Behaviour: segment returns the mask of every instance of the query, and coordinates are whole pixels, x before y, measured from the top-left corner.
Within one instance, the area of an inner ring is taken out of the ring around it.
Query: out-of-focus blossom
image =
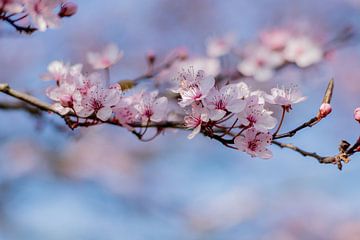
[[[323,52],[321,48],[313,41],[310,38],[303,36],[304,37],[292,38],[288,41],[283,53],[284,57],[287,61],[296,63],[299,67],[307,67],[313,64],[317,63],[321,61],[323,57]]]
[[[64,81],[66,80],[70,80],[71,81],[72,80],[67,78],[71,77],[75,77],[81,75],[82,65],[80,64],[73,65],[71,66],[60,61],[52,61],[48,66],[48,72],[43,74],[41,77],[44,80],[54,80],[59,84]]]
[[[265,31],[260,34],[260,39],[263,44],[267,47],[273,50],[283,50],[285,47],[291,35],[290,34],[287,30],[283,29],[273,29],[275,30]]]
[[[67,2],[63,4],[62,3],[61,8],[59,14],[60,17],[70,17],[74,15],[74,13],[75,15],[78,9],[78,7],[75,3],[69,2]]]
[[[297,90],[297,88],[287,88],[283,87],[281,88],[272,88],[271,91],[271,95],[265,94],[265,98],[268,103],[273,104],[280,105],[284,107],[288,110],[290,110],[292,105],[303,101],[306,100],[306,97],[302,95],[300,91]]]
[[[109,68],[113,65],[117,63],[122,57],[123,56],[123,52],[119,50],[119,48],[114,44],[109,44],[100,52],[89,52],[87,55],[87,59],[94,69],[104,69]]]
[[[194,103],[192,106],[192,113],[184,117],[185,125],[186,127],[193,130],[191,134],[188,135],[188,139],[191,139],[195,137],[201,130],[202,123],[210,121],[209,120],[208,110],[199,104]]]
[[[265,159],[271,158],[272,157],[272,153],[269,149],[265,148],[271,144],[272,136],[270,133],[266,133],[258,132],[255,128],[251,128],[244,131],[243,134],[235,138],[234,143],[235,141],[235,146],[241,151],[243,151],[249,154],[253,157],[257,157]]]
[[[48,28],[54,28],[58,27],[60,22],[60,18],[54,11],[54,9],[62,2],[58,0],[26,0],[25,2],[24,0],[26,10],[29,15],[31,18],[34,24],[38,29],[38,30],[43,32],[44,31]]]
[[[199,101],[205,98],[213,87],[215,83],[214,77],[210,76],[206,76],[204,71],[200,70],[195,74],[194,68],[190,68],[180,73],[177,79],[179,83],[179,88],[175,92],[181,94],[181,99],[179,103],[180,107],[185,107],[190,105],[195,102]]]
[[[77,114],[81,117],[88,117],[94,113],[100,120],[104,121],[108,120],[111,116],[113,112],[112,111],[112,107],[116,105],[120,99],[120,90],[116,89],[107,88],[103,86],[97,86],[95,85],[89,89],[87,95],[83,95],[81,100],[79,103],[75,104],[74,108]]]
[[[279,66],[284,62],[283,58],[279,52],[272,51],[267,48],[262,46],[258,46],[252,51],[248,51],[245,57],[238,65],[238,71],[244,75],[249,77],[253,77],[256,80],[261,82],[270,80],[273,77],[275,68]]]
[[[158,99],[158,91],[154,91],[150,93],[143,92],[141,96],[139,103],[134,106],[136,110],[137,110],[139,114],[139,118],[141,119],[143,123],[146,123],[150,121],[157,122],[159,122],[165,119],[167,111],[168,99],[165,97],[159,97]]]
[[[65,78],[68,72],[68,66],[62,62],[60,61],[52,61],[48,66],[48,72],[42,75],[42,79],[45,80],[54,80],[57,82],[59,82]]]
[[[0,9],[8,13],[13,14],[19,13],[23,11],[24,8],[21,1],[19,0],[0,0]]]
[[[207,53],[208,56],[211,57],[215,58],[223,56],[229,53],[234,46],[235,44],[235,38],[234,34],[228,34],[224,36],[217,38],[209,38],[206,45]]]
[[[354,112],[354,119],[360,123],[360,107],[359,107],[355,109]]]
[[[202,70],[205,72],[209,75],[213,76],[217,76],[221,71],[221,66],[220,62],[217,58],[195,57],[194,58],[190,58],[186,60],[176,62],[170,69],[163,70],[156,78],[156,81],[161,82],[168,82],[173,80],[179,73],[185,69],[193,68],[195,72],[196,71]]]
[[[259,104],[259,97],[255,95],[254,95],[252,96],[251,96],[246,99],[247,103],[245,109],[238,114],[238,119],[240,124],[244,125],[246,127],[251,127],[261,132],[268,132],[269,129],[273,129],[276,125],[277,121],[276,118],[272,117],[272,112],[265,109],[263,104]]]
[[[209,113],[210,119],[215,121],[219,120],[224,117],[227,111],[234,113],[238,113],[245,108],[246,102],[242,97],[244,93],[244,83],[240,83],[238,84],[231,84],[223,86],[220,90],[216,89],[217,88],[212,88],[205,100],[206,107],[209,109]]]
[[[324,118],[332,112],[332,108],[330,104],[328,103],[324,103],[320,106],[319,113],[320,118]]]

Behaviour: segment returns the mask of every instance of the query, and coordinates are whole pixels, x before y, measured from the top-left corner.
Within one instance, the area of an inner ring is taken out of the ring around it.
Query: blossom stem
[[[110,84],[110,68],[108,67],[104,69],[105,73],[105,77],[107,84]]]
[[[285,117],[286,107],[284,106],[282,106],[282,114],[280,122],[277,129],[273,135],[273,137],[276,136],[279,131],[280,130],[283,123],[284,117]]]

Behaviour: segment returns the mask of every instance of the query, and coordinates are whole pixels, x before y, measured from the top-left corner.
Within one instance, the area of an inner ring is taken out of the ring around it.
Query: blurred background
[[[77,240],[118,239],[142,240],[157,239],[271,239],[282,240],[305,239],[337,239],[360,240],[360,191],[358,185],[360,178],[360,158],[355,155],[350,163],[340,172],[335,166],[318,164],[315,160],[302,157],[297,153],[272,147],[274,158],[268,160],[254,159],[242,153],[226,148],[201,135],[190,141],[185,138],[188,133],[169,131],[152,142],[142,143],[124,129],[108,126],[79,129],[73,132],[53,125],[60,123],[56,117],[34,118],[25,112],[0,111],[0,240],[15,239]],[[84,62],[87,51],[101,48],[109,42],[114,42],[125,52],[124,59],[112,69],[112,81],[136,77],[146,70],[145,54],[149,49],[161,56],[180,46],[186,46],[193,55],[204,55],[206,38],[233,32],[240,44],[255,40],[261,31],[271,28],[291,25],[306,29],[324,39],[329,39],[346,26],[352,26],[356,32],[360,32],[360,0],[300,0],[296,1],[278,0],[230,0],[226,1],[206,0],[154,0],[150,1],[128,0],[122,1],[78,0],[79,12],[71,18],[62,21],[62,28],[28,36],[17,34],[0,22],[0,82],[8,82],[15,88],[28,92],[46,100],[44,91],[49,84],[38,79],[50,62],[55,59],[73,62]],[[353,119],[353,110],[360,105],[360,47],[355,40],[352,44],[338,50],[325,62],[304,71],[292,68],[285,69],[269,83],[255,83],[259,88],[270,85],[274,86],[285,80],[298,84],[309,100],[296,106],[285,122],[284,131],[294,127],[313,116],[316,112],[328,80],[334,76],[336,85],[333,101],[333,113],[313,129],[304,131],[288,141],[324,155],[336,153],[339,140],[344,139],[354,142],[359,132],[359,126]],[[0,101],[10,99],[0,94]]]

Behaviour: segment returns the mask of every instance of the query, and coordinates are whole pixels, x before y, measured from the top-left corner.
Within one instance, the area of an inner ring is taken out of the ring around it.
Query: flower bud
[[[354,116],[355,120],[359,122],[360,124],[360,107],[356,108],[354,112]]]
[[[146,60],[147,58],[148,65],[152,66],[155,62],[156,58],[156,55],[154,51],[148,51],[146,55]]]
[[[67,2],[65,3],[61,6],[61,7],[60,11],[58,15],[61,17],[70,17],[77,13],[77,8],[78,8],[76,4],[71,2]]]
[[[319,116],[320,118],[324,118],[329,114],[332,112],[332,108],[330,104],[328,103],[323,103],[320,107],[319,112]]]
[[[188,49],[184,47],[179,47],[177,50],[177,54],[179,58],[179,59],[184,60],[186,60],[188,57],[189,56]]]

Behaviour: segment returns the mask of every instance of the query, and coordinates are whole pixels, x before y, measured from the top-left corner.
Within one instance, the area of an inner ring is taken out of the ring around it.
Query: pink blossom
[[[59,84],[64,81],[66,80],[70,77],[74,77],[82,75],[81,73],[82,67],[82,65],[80,64],[73,65],[71,66],[60,61],[52,61],[48,66],[48,72],[43,74],[41,77],[44,80],[54,80]]]
[[[75,3],[69,2],[67,2],[63,4],[62,3],[61,8],[59,14],[60,17],[69,17],[74,15],[75,14],[76,14],[78,7]]]
[[[313,64],[317,63],[321,61],[323,57],[323,53],[322,49],[318,46],[310,39],[306,37],[301,37],[297,38],[293,38],[289,40],[284,50],[283,54],[285,59],[291,62],[297,63],[296,64],[300,67],[307,67]]]
[[[26,10],[31,18],[34,24],[38,29],[38,30],[43,32],[44,31],[48,28],[55,28],[59,26],[60,18],[57,14],[54,13],[54,9],[61,3],[60,0],[26,0],[25,2],[24,0]]]
[[[123,54],[123,52],[119,50],[117,46],[114,44],[109,44],[100,52],[89,52],[87,55],[87,59],[94,69],[105,69],[110,67],[115,64],[122,58]]]
[[[284,49],[287,43],[287,42],[290,38],[290,34],[287,30],[281,29],[272,29],[274,30],[266,31],[261,33],[260,38],[261,42],[267,47],[273,50],[280,50]]]
[[[246,99],[247,103],[245,108],[243,111],[238,114],[238,119],[239,123],[246,127],[252,127],[258,131],[262,132],[266,132],[270,129],[273,129],[276,125],[277,121],[276,118],[272,117],[272,112],[265,109],[263,104],[259,104],[259,97],[255,95],[251,96]]]
[[[74,106],[76,112],[78,116],[83,117],[88,117],[94,113],[100,120],[105,121],[111,117],[112,113],[112,109],[119,101],[121,92],[117,89],[105,88],[107,87],[94,85],[89,90],[86,95],[82,95],[81,102]]]
[[[191,139],[195,137],[201,130],[202,123],[210,121],[209,120],[208,110],[199,104],[194,103],[193,105],[192,103],[192,113],[184,117],[185,125],[186,127],[193,130],[191,134],[188,135],[188,139]]]
[[[132,97],[122,97],[120,100],[113,109],[114,115],[115,113],[115,117],[119,122],[119,123],[128,128],[130,129],[132,128],[128,125],[134,123],[137,119],[137,113],[138,113],[134,106],[134,98]]]
[[[60,86],[52,87],[48,88],[46,92],[47,96],[51,99],[57,103],[53,103],[53,108],[57,110],[59,113],[64,115],[68,113],[74,106],[76,104],[81,101],[81,95],[77,92],[76,91],[76,86],[74,82],[69,82],[65,81],[60,84]]]
[[[202,70],[208,74],[206,75],[216,76],[220,73],[221,69],[221,65],[219,59],[214,58],[200,57],[195,57],[176,62],[170,69],[164,70],[155,78],[159,82],[165,82],[173,79],[181,72],[185,69],[193,68],[195,72],[196,71]]]
[[[360,123],[360,107],[359,107],[355,109],[354,112],[354,119]]]
[[[143,123],[146,123],[150,121],[155,122],[160,122],[165,119],[167,111],[168,99],[164,97],[157,98],[158,94],[157,90],[150,93],[143,92],[145,93],[142,93],[141,98],[138,104],[135,104],[134,108],[138,111],[139,117]]]
[[[12,14],[14,14],[22,12],[24,8],[21,2],[22,1],[16,0],[0,0],[0,9],[1,9],[5,12]]]
[[[258,132],[255,128],[251,128],[246,130],[241,135],[235,138],[234,142],[236,147],[241,151],[245,152],[249,154],[253,157],[257,157],[265,159],[268,159],[272,157],[272,152],[266,147],[271,144],[272,138],[271,134],[267,132],[266,133]]]
[[[214,87],[215,81],[214,77],[210,76],[205,76],[204,71],[200,70],[195,74],[194,69],[190,68],[186,71],[181,72],[177,79],[179,82],[179,89],[174,91],[180,94],[181,98],[179,104],[182,108],[190,105],[194,102],[200,101],[205,98],[213,87]]]
[[[215,58],[223,56],[229,53],[235,44],[235,38],[234,34],[228,34],[224,36],[219,38],[212,38],[208,39],[206,46],[207,50],[207,54],[209,57],[213,57]]]
[[[320,107],[319,112],[319,116],[322,118],[324,118],[332,112],[332,108],[330,104],[326,103],[323,103]]]
[[[77,81],[77,90],[83,95],[87,95],[90,89],[94,87],[104,87],[105,85],[105,81],[100,73],[94,72],[96,73],[91,73],[91,74],[87,76],[79,77]]]
[[[246,101],[242,99],[244,94],[244,83],[237,84],[231,84],[223,86],[220,90],[216,89],[217,88],[212,88],[209,93],[205,100],[205,106],[209,109],[209,113],[210,119],[215,121],[219,120],[225,116],[227,112],[238,113],[242,111],[245,107]],[[245,85],[247,88],[246,84]]]
[[[256,80],[261,82],[270,80],[273,76],[275,72],[274,69],[282,64],[284,61],[282,57],[279,53],[270,50],[262,46],[259,46],[249,52],[249,53],[238,65],[238,71],[244,75],[249,77],[253,77]]]
[[[271,95],[266,94],[265,96],[265,100],[269,103],[283,106],[287,108],[287,110],[290,110],[293,103],[294,104],[299,103],[307,99],[303,96],[302,95],[297,89],[298,88],[287,88],[283,87],[281,88],[272,88],[271,91]]]

